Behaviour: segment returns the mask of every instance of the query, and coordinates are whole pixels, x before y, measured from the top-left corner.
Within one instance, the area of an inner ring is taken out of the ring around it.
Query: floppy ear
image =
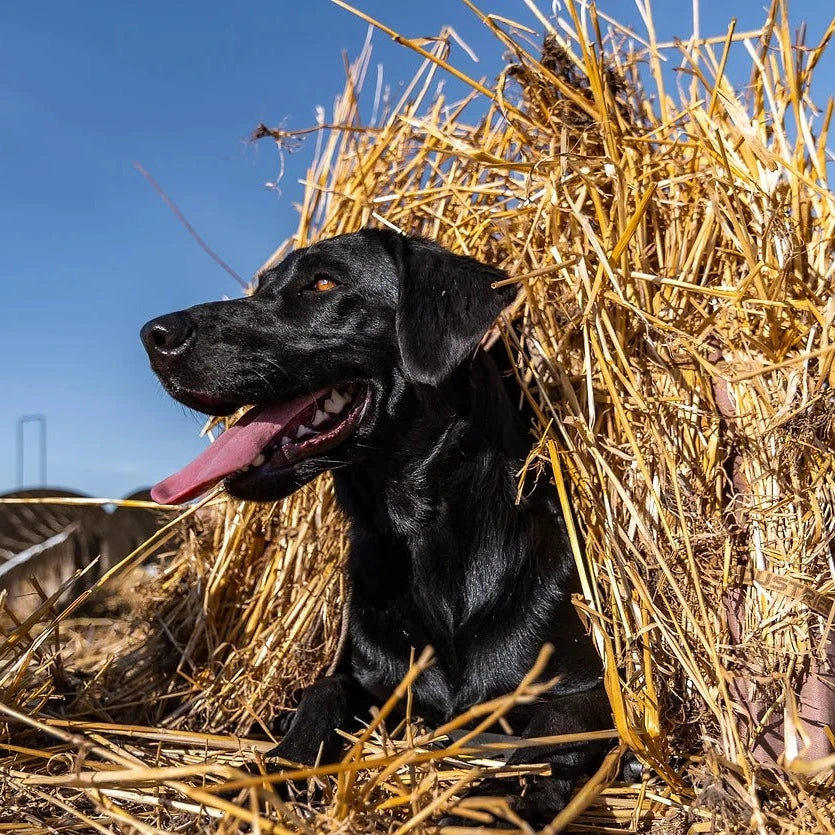
[[[472,258],[455,254],[430,241],[398,235],[399,241],[391,240],[388,248],[398,266],[399,284],[396,314],[396,333],[404,369],[411,381],[437,386],[471,355],[502,309],[513,300],[518,289],[512,285],[493,289],[491,285],[508,277],[502,270],[486,265]]]

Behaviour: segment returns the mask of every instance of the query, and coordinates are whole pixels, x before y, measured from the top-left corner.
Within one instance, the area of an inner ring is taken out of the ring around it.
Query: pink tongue
[[[227,476],[249,464],[298,415],[314,403],[320,392],[315,395],[302,397],[288,403],[252,409],[234,425],[222,433],[214,443],[184,468],[160,482],[151,489],[151,497],[159,504],[177,504],[196,497]]]

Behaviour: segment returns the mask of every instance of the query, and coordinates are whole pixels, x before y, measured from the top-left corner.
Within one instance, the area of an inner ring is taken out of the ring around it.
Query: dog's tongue
[[[159,504],[177,504],[196,497],[230,474],[248,465],[300,413],[315,401],[315,397],[306,396],[290,402],[252,409],[235,424],[222,433],[214,443],[184,468],[155,485],[151,490],[151,497]]]

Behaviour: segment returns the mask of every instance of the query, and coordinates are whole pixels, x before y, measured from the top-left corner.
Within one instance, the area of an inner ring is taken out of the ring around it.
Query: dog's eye
[[[338,286],[338,283],[326,275],[317,275],[309,288],[310,289],[317,293],[321,293],[328,292],[334,289]]]

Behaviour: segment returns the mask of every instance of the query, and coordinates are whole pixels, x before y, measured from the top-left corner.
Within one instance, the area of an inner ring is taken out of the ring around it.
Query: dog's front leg
[[[595,769],[612,742],[605,740],[519,749],[509,758],[509,763],[519,763],[548,761],[551,765],[551,776],[529,778],[525,793],[512,804],[521,817],[542,825],[550,821],[567,803],[579,778]],[[523,734],[528,739],[612,728],[611,711],[605,689],[601,686],[587,691],[550,698],[537,708]]]
[[[338,758],[341,745],[337,729],[344,728],[346,724],[356,716],[364,713],[372,701],[350,673],[338,673],[321,679],[305,690],[287,731],[280,743],[266,754],[266,758],[279,757],[304,765],[332,762]]]
[[[537,827],[547,825],[566,805],[579,778],[596,768],[611,743],[606,740],[557,745],[545,745],[517,749],[508,760],[508,765],[541,762],[549,762],[552,775],[526,778],[524,792],[513,794],[514,783],[507,778],[488,778],[466,793],[465,797],[494,796],[505,796],[509,806],[522,818]],[[612,715],[606,694],[602,686],[583,692],[550,697],[535,706],[533,713],[527,715],[523,738],[530,739],[612,728]],[[464,818],[454,817],[444,822],[465,823]]]

